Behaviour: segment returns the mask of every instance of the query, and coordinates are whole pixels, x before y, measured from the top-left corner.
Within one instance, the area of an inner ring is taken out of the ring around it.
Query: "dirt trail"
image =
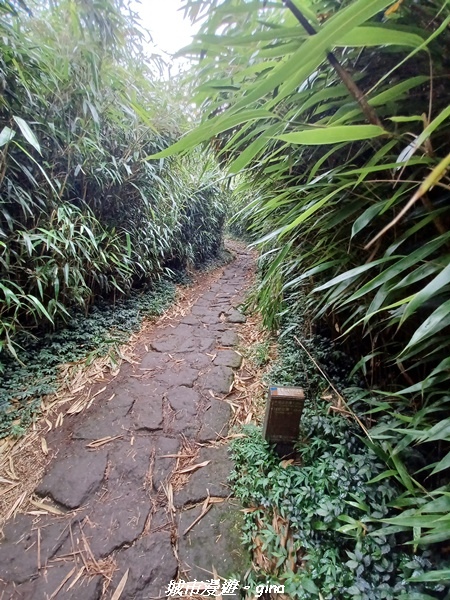
[[[126,579],[120,598],[137,600],[164,597],[168,583],[181,575],[187,580],[210,580],[214,569],[223,576],[242,571],[242,562],[237,541],[238,511],[231,508],[226,480],[231,467],[224,438],[232,412],[229,390],[242,357],[231,348],[238,343],[239,324],[246,320],[235,308],[242,299],[253,275],[254,261],[250,252],[240,245],[232,245],[236,259],[221,270],[220,277],[206,289],[202,289],[189,314],[154,328],[139,342],[143,353],[140,364],[124,365],[96,402],[83,414],[71,417],[63,427],[49,433],[47,440],[50,448],[59,448],[35,491],[44,501],[58,507],[62,515],[20,513],[4,527],[4,538],[0,545],[0,598],[40,600],[59,598],[70,600],[110,599]]]

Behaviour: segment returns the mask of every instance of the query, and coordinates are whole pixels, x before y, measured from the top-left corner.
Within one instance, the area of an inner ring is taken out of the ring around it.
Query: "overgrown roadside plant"
[[[205,17],[201,32],[187,52],[199,58],[197,99],[204,114],[204,123],[157,156],[166,157],[210,140],[222,163],[241,180],[242,208],[236,219],[247,223],[261,254],[261,282],[254,296],[268,327],[277,329],[286,310],[306,309],[329,339],[338,339],[359,373],[363,389],[348,393],[356,412],[365,414],[371,429],[372,449],[386,466],[384,476],[398,483],[397,519],[388,526],[402,528],[410,544],[424,548],[450,540],[449,501],[450,432],[448,415],[450,270],[449,237],[449,91],[450,3],[445,0],[424,2],[380,0],[282,0],[276,1],[186,0],[186,10],[195,18]],[[438,581],[450,581],[449,570],[430,575]]]
[[[151,289],[131,292],[127,298],[120,299],[113,305],[108,301],[97,302],[87,314],[80,308],[72,310],[70,317],[64,327],[46,333],[31,340],[22,334],[18,334],[17,344],[21,344],[20,362],[12,356],[6,356],[3,360],[3,371],[0,375],[0,439],[8,436],[19,437],[23,435],[39,413],[42,401],[48,396],[56,393],[61,382],[61,366],[70,364],[75,365],[79,363],[80,369],[88,366],[97,358],[107,356],[112,372],[121,361],[120,346],[128,341],[131,334],[139,329],[144,318],[151,318],[159,315],[174,301],[176,285],[165,279],[155,285]]]
[[[135,287],[159,280],[171,267],[183,268],[215,256],[220,246],[225,206],[215,163],[199,152],[193,159],[143,160],[178,137],[189,122],[182,108],[186,99],[166,97],[165,83],[157,80],[155,63],[150,63],[142,52],[139,26],[129,8],[119,0],[81,3],[71,0],[60,0],[50,5],[35,2],[2,4],[0,68],[4,93],[0,102],[0,181],[1,199],[0,226],[0,346],[15,354],[14,333],[46,322],[50,326],[68,318],[68,309],[75,305],[87,308],[97,296],[119,297]]]
[[[1,434],[14,422],[19,432],[25,423],[17,420],[16,407],[28,410],[32,384],[25,390],[16,375],[33,354],[37,340],[73,321],[73,315],[88,314],[95,304],[106,299],[113,304],[137,291],[155,290],[164,278],[186,269],[196,267],[217,256],[221,247],[226,200],[221,171],[213,157],[199,151],[189,157],[147,161],[148,156],[178,138],[191,122],[193,112],[187,110],[190,93],[176,90],[182,83],[160,79],[158,60],[145,56],[142,30],[129,2],[120,0],[58,0],[49,4],[31,0],[11,0],[0,4],[0,319],[0,372],[18,385],[15,391],[8,383],[0,400]],[[14,370],[11,357],[19,362]]]
[[[285,584],[285,598],[309,600],[314,598],[351,600],[407,599],[424,600],[447,597],[444,583],[429,577],[434,569],[446,568],[446,558],[439,553],[408,545],[408,537],[402,528],[390,526],[380,530],[379,522],[396,519],[398,497],[401,492],[401,485],[387,476],[385,464],[365,442],[365,435],[355,420],[332,410],[330,387],[317,370],[306,350],[315,352],[321,365],[334,365],[337,386],[343,386],[350,375],[343,354],[338,357],[334,346],[317,336],[305,338],[305,319],[291,311],[282,321],[282,337],[278,346],[278,359],[267,376],[271,384],[308,386],[307,402],[302,419],[296,461],[281,460],[263,438],[259,427],[245,425],[242,436],[232,442],[232,451],[235,467],[230,479],[234,492],[243,504],[245,512],[243,543],[253,556],[253,570],[247,574],[246,584],[253,590],[262,582]],[[302,330],[304,336],[296,338]]]

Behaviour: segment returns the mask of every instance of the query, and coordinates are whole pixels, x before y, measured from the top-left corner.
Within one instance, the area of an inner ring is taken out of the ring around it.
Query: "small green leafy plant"
[[[283,463],[263,438],[259,428],[248,426],[244,429],[245,437],[236,439],[232,445],[235,468],[231,477],[234,493],[249,510],[245,517],[243,542],[250,551],[263,553],[271,568],[255,570],[248,574],[248,583],[252,590],[258,582],[272,581],[284,584],[286,593],[290,598],[305,600],[316,598],[327,600],[427,599],[442,598],[445,591],[445,581],[426,577],[432,568],[438,568],[442,560],[430,550],[414,551],[408,544],[402,528],[379,528],[380,521],[395,519],[397,499],[401,493],[401,487],[394,478],[385,476],[386,465],[364,442],[362,432],[355,422],[329,411],[329,403],[321,398],[326,385],[309,358],[295,341],[292,325],[297,333],[303,318],[291,316],[279,345],[279,359],[270,374],[270,381],[282,385],[303,385],[308,381],[309,395],[301,423],[301,434],[297,449],[301,465]],[[329,341],[327,350],[324,338],[319,337],[317,350],[321,360],[330,366],[334,363],[342,385],[348,376],[348,366],[342,355],[336,352]],[[291,548],[273,525],[274,515],[279,515],[289,527]],[[302,340],[313,350],[314,340]]]

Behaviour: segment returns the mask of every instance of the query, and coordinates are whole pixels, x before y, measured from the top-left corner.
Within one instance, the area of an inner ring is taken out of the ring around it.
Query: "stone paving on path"
[[[127,572],[126,584],[119,597],[124,600],[163,599],[169,582],[181,576],[187,581],[207,581],[213,578],[213,568],[221,576],[243,573],[247,567],[239,546],[239,510],[233,504],[226,481],[232,466],[223,437],[227,434],[231,411],[230,404],[223,399],[228,393],[242,357],[231,348],[237,344],[239,325],[246,320],[236,308],[242,300],[253,272],[253,258],[243,247],[237,247],[235,260],[224,268],[222,274],[195,302],[190,313],[166,325],[154,327],[145,345],[147,349],[139,365],[125,365],[100,397],[110,401],[98,401],[84,413],[70,418],[70,427],[51,431],[47,438],[49,446],[58,449],[35,493],[59,507],[63,515],[20,514],[4,526],[4,538],[0,544],[0,599],[47,600],[51,599],[84,600],[110,599]],[[87,447],[94,441],[112,436],[118,438],[97,448]],[[208,512],[192,527],[204,509],[207,496],[217,500],[207,506]],[[191,464],[206,464],[185,475],[179,473]],[[189,456],[178,462],[178,473],[174,473],[178,456]],[[180,476],[188,480],[180,489]]]

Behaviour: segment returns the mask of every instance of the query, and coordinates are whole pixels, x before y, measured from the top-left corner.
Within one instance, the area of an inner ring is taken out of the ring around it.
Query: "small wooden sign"
[[[264,437],[268,442],[277,444],[283,454],[289,446],[292,448],[293,444],[298,441],[300,421],[304,405],[305,398],[303,389],[298,387],[286,387],[270,386],[269,391],[263,430]]]

